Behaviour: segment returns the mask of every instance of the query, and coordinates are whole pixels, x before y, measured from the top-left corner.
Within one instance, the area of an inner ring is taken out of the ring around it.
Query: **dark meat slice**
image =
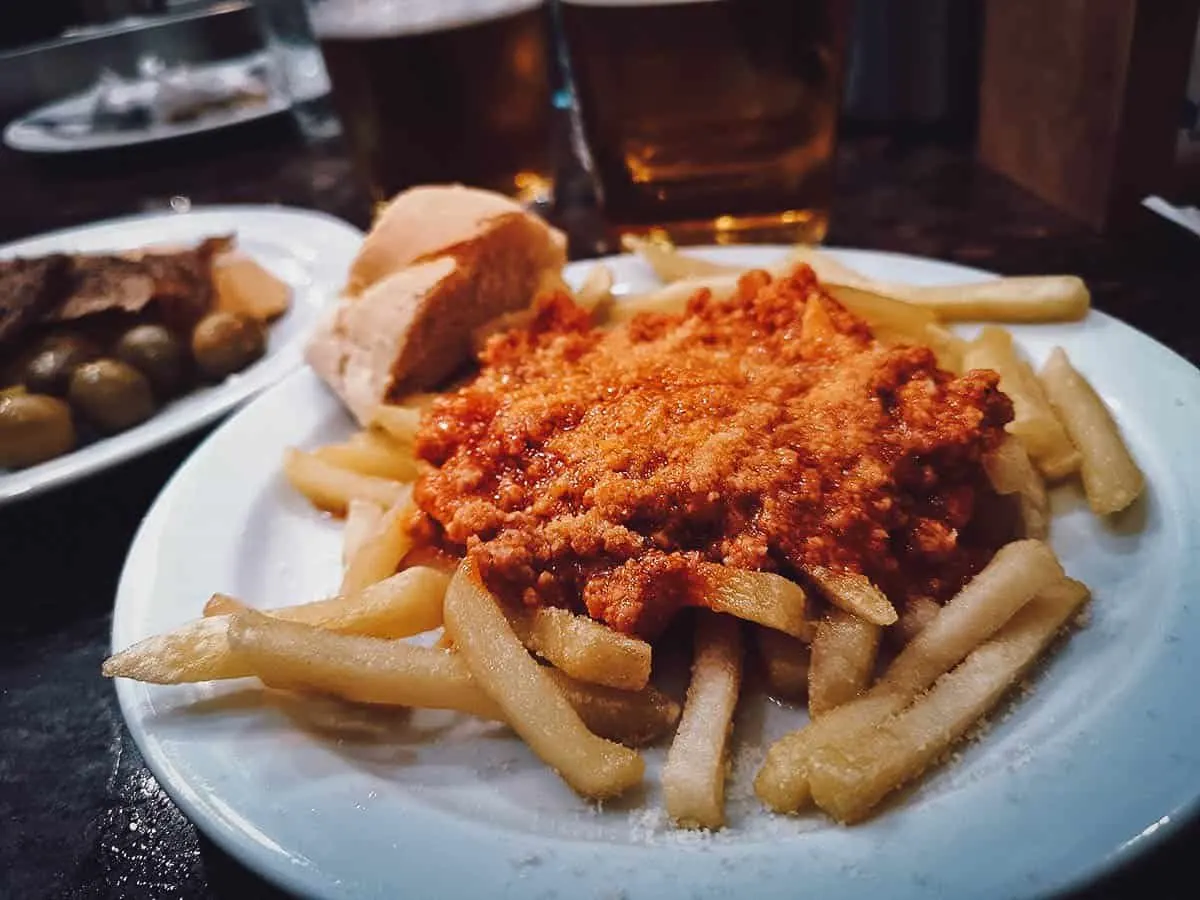
[[[112,255],[82,255],[75,258],[73,288],[65,303],[48,317],[55,320],[71,320],[110,310],[138,312],[155,297],[155,281],[146,271],[145,265],[140,261]]]
[[[197,247],[168,253],[150,252],[140,255],[81,255],[75,259],[75,286],[69,298],[52,317],[56,320],[72,320],[109,310],[137,312],[154,300],[166,325],[179,330],[188,329],[212,309],[213,303],[212,258],[232,245],[232,237],[207,238]]]
[[[0,348],[17,340],[28,328],[54,309],[61,301],[70,287],[71,259],[65,255],[56,254],[34,259],[14,259],[0,261]]]
[[[167,324],[180,328],[189,328],[211,311],[215,303],[212,264],[214,256],[233,248],[233,236],[206,238],[197,248],[170,254],[147,253],[141,260],[146,272],[154,281],[154,297]]]

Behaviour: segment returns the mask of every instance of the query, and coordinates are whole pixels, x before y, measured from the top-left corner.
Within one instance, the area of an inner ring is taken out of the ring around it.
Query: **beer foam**
[[[328,0],[310,6],[310,15],[314,32],[319,39],[360,39],[398,37],[436,32],[485,22],[517,14],[541,6],[544,0]]]

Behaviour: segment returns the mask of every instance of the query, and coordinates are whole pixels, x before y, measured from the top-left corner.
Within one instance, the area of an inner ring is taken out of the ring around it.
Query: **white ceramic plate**
[[[43,235],[0,247],[0,258],[40,255],[55,252],[98,252],[131,249],[154,244],[195,243],[207,236],[236,233],[238,246],[287,283],[293,291],[291,309],[270,327],[267,354],[255,364],[215,385],[198,389],[170,402],[147,421],[127,431],[89,444],[61,457],[20,471],[0,469],[0,504],[60,486],[123,461],[206,424],[284,377],[301,364],[303,343],[320,308],[337,294],[362,239],[362,233],[347,223],[319,212],[268,206],[207,207],[186,213],[157,213],[118,219]]]
[[[261,103],[245,106],[214,110],[189,121],[153,123],[146,126],[96,131],[82,127],[45,127],[43,121],[86,121],[94,107],[96,90],[92,89],[42,106],[14,120],[3,131],[4,144],[15,151],[40,154],[60,154],[121,148],[202,133],[255,121],[284,112],[291,108],[293,102],[285,93],[275,90]],[[257,54],[251,57],[214,64],[210,68],[246,69],[262,63],[262,54]]]
[[[1150,481],[1149,497],[1111,526],[1093,520],[1073,487],[1055,493],[1054,543],[1068,570],[1095,588],[1092,618],[1032,679],[1035,689],[996,721],[985,737],[866,824],[846,830],[815,814],[785,819],[762,812],[749,786],[767,741],[802,721],[798,711],[747,702],[737,724],[728,829],[716,835],[674,832],[665,826],[656,782],[663,753],[651,752],[645,793],[601,808],[582,802],[506,731],[448,714],[363,715],[357,732],[332,736],[312,720],[261,703],[251,683],[161,688],[121,681],[117,687],[124,714],[150,768],[187,815],[225,849],[271,880],[307,896],[348,898],[435,897],[592,898],[756,897],[929,898],[1041,896],[1096,875],[1143,848],[1192,809],[1200,790],[1200,706],[1194,702],[1200,667],[1196,597],[1200,595],[1200,504],[1193,461],[1200,434],[1200,372],[1167,349],[1110,317],[1094,313],[1081,323],[1014,329],[1034,359],[1062,343],[1111,405]],[[260,607],[321,597],[338,584],[339,525],[311,511],[279,475],[280,452],[289,444],[309,447],[345,436],[352,422],[308,370],[297,373],[228,422],[185,465],[155,503],[135,541],[121,581],[114,619],[114,645],[119,648],[196,616],[211,590],[229,591]],[[838,255],[872,275],[929,284],[984,277],[979,271],[902,256],[847,251]],[[779,257],[779,248],[726,248],[713,257],[760,265]],[[638,260],[613,261],[621,287],[647,287],[650,274]]]

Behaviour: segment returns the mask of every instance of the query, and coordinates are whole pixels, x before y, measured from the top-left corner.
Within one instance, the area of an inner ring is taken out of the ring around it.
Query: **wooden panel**
[[[1051,202],[1095,226],[1121,225],[1145,193],[1162,190],[1171,177],[1172,151],[1197,15],[1198,0],[988,0],[981,83],[979,145],[981,160]]]

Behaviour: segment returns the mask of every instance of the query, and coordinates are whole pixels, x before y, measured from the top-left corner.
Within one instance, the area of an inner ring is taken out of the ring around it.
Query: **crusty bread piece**
[[[402,269],[367,288],[352,302],[343,301],[327,312],[308,348],[307,360],[316,372],[333,387],[354,415],[366,425],[375,409],[391,392],[395,365],[416,331],[421,311],[429,308],[445,285],[457,271],[458,265],[452,257],[442,257]]]
[[[346,294],[355,295],[399,269],[432,256],[442,255],[459,246],[468,247],[492,228],[496,219],[506,215],[521,215],[546,228],[541,221],[528,215],[522,207],[507,197],[496,193],[455,184],[418,186],[400,193],[378,214],[350,270],[346,290]],[[565,252],[565,237],[557,230],[547,229],[550,239]]]
[[[486,192],[454,186],[417,188],[394,200],[365,240],[342,298],[323,318],[309,344],[306,357],[316,372],[334,389],[361,423],[368,424],[378,404],[395,401],[407,393],[436,387],[471,357],[471,332],[498,315],[527,306],[548,272],[559,272],[566,261],[563,235],[507,199]]]

